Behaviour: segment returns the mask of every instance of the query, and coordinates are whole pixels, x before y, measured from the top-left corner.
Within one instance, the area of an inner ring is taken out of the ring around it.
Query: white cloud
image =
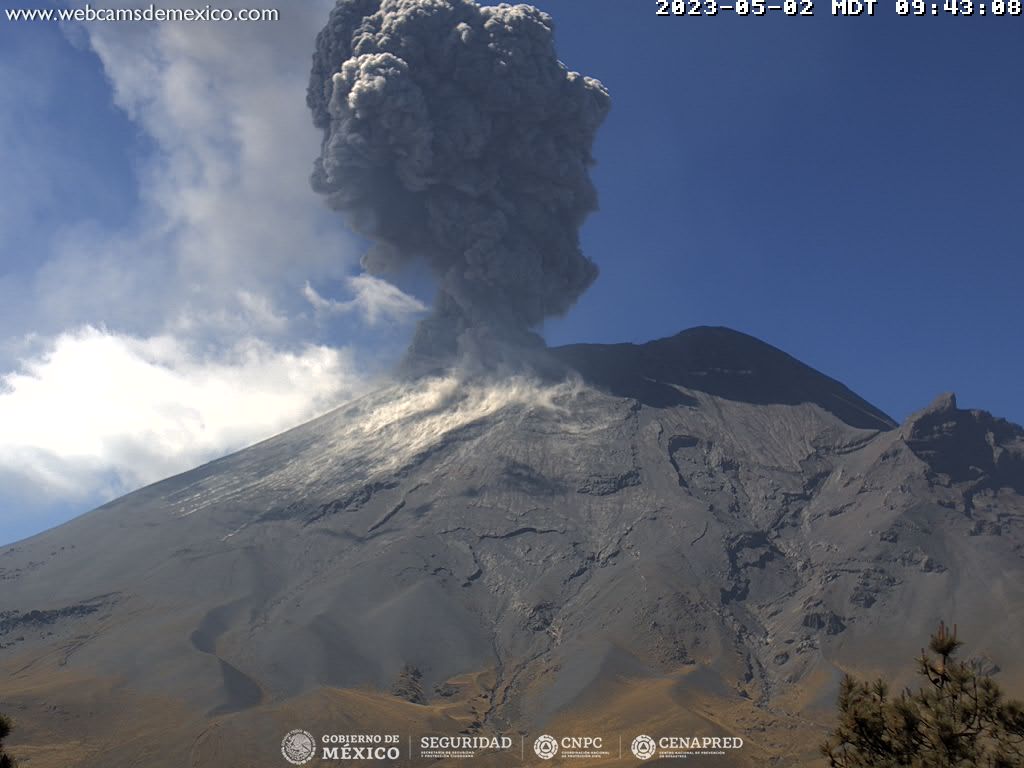
[[[121,493],[180,471],[293,426],[352,396],[362,387],[347,351],[312,345],[297,351],[282,351],[254,338],[238,342],[229,353],[210,360],[171,336],[138,338],[87,326],[50,340],[39,353],[23,362],[18,371],[0,377],[0,464],[6,472],[20,474],[41,497],[82,498]]]
[[[341,301],[326,298],[319,294],[307,280],[302,293],[318,313],[335,314],[346,314],[354,312],[362,317],[368,325],[375,326],[383,320],[393,322],[405,322],[427,310],[427,306],[417,298],[405,293],[391,283],[367,274],[363,274],[346,278],[345,282],[354,295],[352,299]]]
[[[6,239],[38,209],[50,211],[49,220],[30,223],[47,234],[48,249],[32,253],[31,269],[0,277],[0,521],[19,534],[31,532],[43,497],[64,509],[73,501],[91,505],[288,428],[346,398],[368,380],[356,359],[356,340],[335,341],[333,324],[315,322],[303,286],[342,283],[356,264],[359,248],[307,181],[320,141],[304,102],[313,39],[328,16],[332,0],[290,4],[279,22],[255,24],[89,24],[64,30],[77,48],[94,51],[110,84],[111,98],[145,133],[147,154],[136,158],[138,205],[131,221],[116,227],[62,217],[59,195],[49,182],[55,171],[89,159],[60,151],[67,125],[41,124],[40,139],[12,166],[14,177],[32,195],[3,194],[0,233]],[[365,275],[348,281],[352,300],[321,305],[319,313],[347,312],[356,320],[388,331],[373,337],[373,354],[359,357],[381,369],[401,347],[402,320],[425,309],[419,301],[385,282]],[[9,114],[46,116],[43,95],[54,91],[40,86],[8,89],[1,98],[0,137],[9,134]],[[37,53],[54,83],[61,83],[61,59],[42,48]]]
[[[141,191],[147,206],[146,219],[137,235],[149,258],[165,258],[174,264],[175,280],[155,289],[171,290],[174,300],[186,298],[198,314],[213,307],[244,311],[260,301],[272,315],[283,311],[276,304],[290,300],[307,279],[340,279],[355,263],[357,251],[337,218],[310,189],[308,179],[320,142],[304,102],[312,41],[328,15],[329,1],[292,4],[279,21],[253,24],[87,24],[90,43],[111,82],[115,102],[151,136],[159,150],[142,171]]]
[[[303,284],[341,281],[357,263],[360,247],[307,182],[321,141],[304,101],[314,37],[327,18],[332,0],[313,0],[290,6],[278,22],[254,23],[85,24],[64,29],[67,39],[93,53],[110,85],[110,97],[138,126],[147,139],[129,148],[137,177],[137,208],[128,224],[105,226],[62,215],[61,197],[71,189],[91,197],[105,194],[105,183],[124,184],[124,178],[106,178],[65,134],[74,127],[52,122],[64,68],[80,60],[42,46],[23,55],[29,77],[15,76],[1,60],[0,74],[11,74],[12,87],[0,97],[0,139],[20,130],[5,162],[17,184],[0,193],[0,234],[12,250],[21,232],[33,234],[32,269],[22,269],[15,277],[0,275],[0,323],[10,336],[34,332],[52,335],[84,323],[99,324],[137,335],[159,333],[186,316],[196,330],[205,317],[211,319],[210,333],[251,332],[248,324],[258,306],[264,319],[280,319],[259,332],[296,340],[330,329],[286,322],[309,310],[301,295]],[[109,200],[136,199],[124,189]],[[91,185],[71,183],[77,179],[98,181]],[[21,258],[11,250],[0,258]],[[106,107],[97,103],[96,120]]]

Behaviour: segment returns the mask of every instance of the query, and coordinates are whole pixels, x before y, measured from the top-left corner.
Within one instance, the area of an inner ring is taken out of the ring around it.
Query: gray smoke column
[[[437,359],[462,351],[537,340],[530,330],[549,316],[565,313],[597,276],[597,268],[580,250],[578,229],[598,202],[589,174],[592,142],[611,104],[607,92],[599,81],[568,70],[556,57],[551,17],[529,5],[482,7],[469,0],[339,0],[317,38],[307,102],[324,137],[312,178],[313,187],[344,215],[350,227],[375,242],[362,261],[367,271],[383,276],[417,259],[427,262],[438,278],[439,293],[431,316],[420,325],[410,356]]]

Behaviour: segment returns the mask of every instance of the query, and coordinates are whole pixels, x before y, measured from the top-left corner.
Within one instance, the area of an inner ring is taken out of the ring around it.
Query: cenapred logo
[[[707,757],[724,756],[731,750],[738,750],[743,748],[743,738],[728,736],[662,736],[655,738],[642,733],[633,739],[630,746],[632,754],[639,760],[646,761],[653,758],[664,759],[681,759],[693,756]]]
[[[567,760],[577,761],[581,759],[605,759],[611,756],[611,751],[604,749],[602,736],[582,736],[572,735],[559,738],[546,734],[537,738],[534,744],[534,750],[538,757],[544,760],[549,760],[558,755]]]
[[[642,760],[648,760],[656,754],[657,749],[657,745],[654,739],[647,735],[639,735],[631,742],[631,751],[636,758]]]
[[[294,729],[286,734],[282,741],[281,750],[284,759],[292,765],[303,765],[312,759],[316,752],[316,742],[312,734],[302,729]]]
[[[557,755],[559,747],[557,741],[554,737],[545,734],[537,738],[534,743],[534,750],[536,755],[540,758],[546,760],[551,759]]]

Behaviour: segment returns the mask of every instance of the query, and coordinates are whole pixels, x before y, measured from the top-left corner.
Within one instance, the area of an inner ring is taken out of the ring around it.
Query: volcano
[[[1012,692],[1024,683],[1018,636],[1024,624],[1024,429],[984,412],[963,410],[946,394],[901,425],[842,385],[756,338],[723,328],[697,328],[644,345],[576,345],[548,350],[565,375],[434,376],[393,384],[250,448],[135,492],[0,553],[0,708],[17,722],[11,752],[32,768],[83,766],[279,766],[282,736],[297,727],[315,734],[400,734],[403,753],[421,733],[512,736],[515,749],[489,756],[486,765],[549,765],[531,750],[540,734],[601,735],[607,754],[584,764],[638,765],[628,746],[639,733],[741,738],[742,748],[700,758],[714,765],[811,765],[833,714],[838,680],[845,671],[909,682],[914,658],[940,619],[958,623],[981,663]]]

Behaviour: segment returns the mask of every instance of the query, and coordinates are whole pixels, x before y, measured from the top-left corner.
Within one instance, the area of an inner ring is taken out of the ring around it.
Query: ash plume
[[[311,184],[355,231],[374,241],[362,264],[370,274],[387,275],[418,259],[429,265],[439,284],[432,314],[420,324],[407,360],[443,360],[456,354],[485,355],[496,347],[540,344],[531,330],[548,317],[565,313],[597,276],[597,267],[581,252],[578,229],[598,202],[589,174],[593,139],[611,104],[601,82],[568,70],[556,57],[551,17],[529,5],[482,7],[469,0],[339,0],[317,39],[307,99],[315,125],[323,131],[322,153],[316,161]]]

